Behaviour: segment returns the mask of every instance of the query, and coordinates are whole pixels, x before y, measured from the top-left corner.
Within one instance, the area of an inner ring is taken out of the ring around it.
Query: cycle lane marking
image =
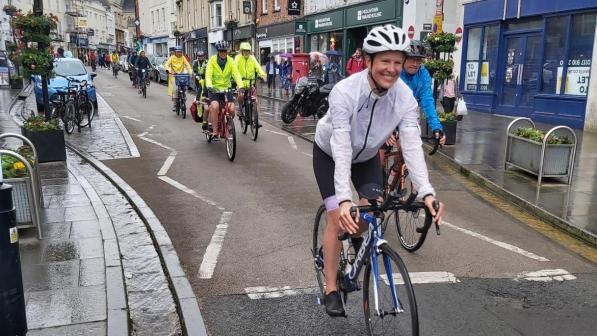
[[[135,121],[140,122],[142,122],[142,120],[132,117],[128,116],[122,116],[122,118],[124,118]]]
[[[525,250],[519,247],[503,242],[496,240],[476,232],[466,229],[457,226],[442,220],[442,225],[471,236],[479,239],[502,248],[510,251],[524,256],[531,259],[539,261],[551,261],[546,258]]]
[[[294,150],[298,150],[298,148],[296,143],[293,137],[292,136],[288,136],[288,141],[290,145]]]
[[[220,206],[215,202],[191,189],[177,181],[167,176],[158,176],[159,179],[169,184],[179,190],[191,195],[192,196],[199,199],[208,204],[216,207],[220,210],[225,210],[225,208]]]
[[[157,174],[158,176],[162,176],[166,175],[168,171],[172,165],[178,153],[176,151],[172,151],[160,169]]]
[[[528,281],[545,282],[558,281],[573,280],[578,279],[565,269],[545,269],[532,272],[523,273],[519,273],[514,279],[516,281],[526,280]]]
[[[201,279],[211,279],[213,275],[217,262],[229,224],[229,222],[232,216],[232,212],[224,211],[221,216],[219,222],[207,248],[204,254],[203,259],[198,272],[198,277]]]

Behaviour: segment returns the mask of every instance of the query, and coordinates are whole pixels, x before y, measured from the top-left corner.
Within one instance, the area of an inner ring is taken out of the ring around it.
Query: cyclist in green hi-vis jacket
[[[250,88],[251,82],[255,83],[257,73],[264,81],[267,76],[261,67],[255,56],[251,54],[252,50],[251,44],[248,42],[242,42],[240,45],[240,49],[241,53],[236,56],[234,60],[243,80],[243,86],[248,89]],[[239,117],[242,112],[242,105],[244,101],[245,90],[240,90],[237,94],[237,100],[239,107]],[[255,101],[255,102],[257,106],[257,101]]]
[[[218,115],[220,110],[219,101],[225,99],[228,101],[226,108],[233,119],[235,114],[234,101],[232,92],[223,93],[222,91],[228,91],[232,86],[231,80],[233,77],[239,88],[244,87],[242,78],[234,62],[233,58],[228,55],[229,42],[225,41],[220,41],[215,44],[217,51],[217,55],[212,56],[208,61],[205,78],[206,86],[209,91],[208,97],[210,101],[208,112],[208,120],[213,126],[212,135],[217,137],[217,129]],[[222,97],[225,93],[228,97]]]

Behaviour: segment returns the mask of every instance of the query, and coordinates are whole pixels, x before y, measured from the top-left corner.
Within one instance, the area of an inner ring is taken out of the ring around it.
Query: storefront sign
[[[343,28],[343,13],[344,12],[340,11],[330,13],[313,17],[308,21],[308,30],[310,33],[315,32],[327,31],[339,29]]]
[[[564,94],[577,95],[587,95],[588,91],[590,75],[590,67],[582,66],[573,66],[567,68],[567,73],[566,78],[565,89]],[[557,80],[556,93],[560,95],[560,91],[563,69],[563,67],[557,67]]]
[[[85,18],[78,18],[77,24],[79,28],[87,28],[87,19]]]
[[[295,34],[301,35],[305,35],[307,31],[307,23],[303,21],[299,21],[295,22]]]
[[[478,62],[474,61],[476,62],[467,62],[466,65],[465,82],[465,86],[466,90],[472,91],[476,91],[477,89],[478,67]]]
[[[278,24],[269,26],[261,27],[257,27],[256,32],[256,38],[259,40],[264,40],[275,37],[284,36],[294,35],[296,27],[294,22],[287,22],[289,23]]]
[[[253,35],[253,25],[248,25],[250,26],[239,27],[234,29],[230,29],[225,31],[225,37],[227,41],[232,41],[232,36],[234,40],[247,39],[251,38]],[[233,36],[232,35],[233,32]]]
[[[433,24],[431,23],[427,24],[423,24],[423,31],[431,31],[433,26]]]
[[[251,1],[249,1],[245,0],[244,2],[243,0],[243,14],[251,14],[252,12],[252,10]]]
[[[489,62],[483,62],[482,64],[481,71],[481,75],[480,82],[479,91],[488,91],[489,87]]]
[[[386,0],[378,2],[347,9],[346,14],[347,25],[352,26],[372,23],[391,20],[396,17],[396,0]]]
[[[301,1],[299,0],[289,0],[288,3],[288,15],[300,15],[300,5]]]

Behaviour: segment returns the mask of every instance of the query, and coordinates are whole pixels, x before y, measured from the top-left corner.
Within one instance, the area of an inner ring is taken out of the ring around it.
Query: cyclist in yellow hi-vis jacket
[[[217,55],[214,55],[209,59],[206,71],[206,86],[209,91],[208,95],[210,103],[208,111],[208,119],[212,126],[213,124],[212,135],[216,137],[218,134],[217,129],[218,117],[220,109],[219,101],[223,100],[224,91],[228,90],[232,87],[231,80],[233,77],[239,89],[244,87],[242,78],[234,62],[233,58],[228,55],[229,42],[225,41],[220,41],[215,44],[217,51]],[[226,107],[231,117],[234,118],[235,113],[233,93],[229,91],[226,94],[227,105]]]
[[[248,42],[244,42],[240,44],[240,51],[242,52],[235,57],[235,63],[243,80],[244,87],[248,89],[252,81],[255,84],[256,74],[264,80],[266,79],[267,75],[262,69],[255,56],[251,54],[252,50],[251,44]],[[237,100],[239,107],[239,118],[243,111],[242,107],[244,100],[245,90],[239,90],[237,94]],[[255,103],[257,107],[257,100]]]
[[[183,55],[181,46],[177,46],[175,49],[175,54],[169,57],[164,66],[168,75],[168,90],[167,88],[168,95],[172,97],[173,105],[173,111],[177,110],[176,109],[176,98],[177,90],[175,90],[175,79],[173,75],[176,74],[183,73],[186,68],[187,71],[190,77],[193,72],[191,66]]]

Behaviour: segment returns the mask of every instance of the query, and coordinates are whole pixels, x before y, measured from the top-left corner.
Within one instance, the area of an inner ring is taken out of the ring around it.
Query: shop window
[[[477,84],[479,64],[479,53],[481,45],[481,40],[482,28],[473,28],[468,30],[467,53],[465,75],[464,89],[470,91],[477,91]]]
[[[286,52],[292,53],[294,50],[294,38],[292,37],[288,38],[286,38]]]
[[[498,26],[496,25],[485,27],[481,66],[479,87],[479,91],[493,91],[495,83],[497,64],[497,59],[499,43]]]
[[[563,16],[557,17],[548,18],[547,21],[545,37],[545,48],[542,75],[542,93],[553,94],[560,91],[557,87],[557,73],[562,66],[564,62],[567,31],[567,17]]]

